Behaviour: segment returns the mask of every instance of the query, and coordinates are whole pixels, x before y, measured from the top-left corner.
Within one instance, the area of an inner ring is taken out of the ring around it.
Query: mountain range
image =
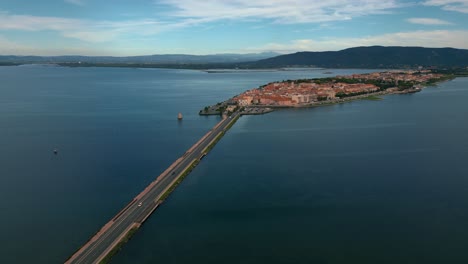
[[[468,67],[468,50],[464,49],[446,48],[398,47],[369,46],[371,47],[357,47],[336,51],[312,52],[307,51],[281,55],[272,52],[244,54],[187,55],[183,54],[156,55],[123,57],[95,56],[0,56],[0,65],[35,63],[53,63],[71,66],[104,66],[127,67],[147,67],[190,68],[199,69],[222,68],[231,69],[235,68],[244,69],[303,67],[338,68],[414,68],[419,66],[430,67]]]
[[[248,67],[256,68],[260,67],[269,68],[300,66],[331,68],[402,68],[422,66],[449,67],[464,67],[468,66],[468,50],[451,48],[435,48],[413,47],[392,47],[373,46],[369,47],[360,47],[350,48],[339,51],[311,52],[301,52],[273,57],[244,64]]]
[[[22,56],[8,55],[0,56],[0,62],[7,63],[79,63],[122,63],[145,64],[199,64],[222,63],[232,63],[256,61],[280,55],[279,53],[269,52],[265,52],[264,53],[232,54],[195,55],[177,54],[148,55],[140,56],[115,57],[113,56]]]

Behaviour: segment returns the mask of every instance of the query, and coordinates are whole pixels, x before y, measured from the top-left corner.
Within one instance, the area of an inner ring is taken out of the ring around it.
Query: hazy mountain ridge
[[[278,53],[268,52],[263,53],[237,54],[224,54],[202,55],[171,54],[151,55],[118,57],[110,56],[81,56],[77,55],[57,56],[32,56],[0,55],[0,62],[19,63],[75,63],[79,62],[88,63],[138,63],[161,64],[195,64],[218,63],[238,63],[243,62],[256,61],[280,55]]]
[[[267,68],[295,66],[311,66],[327,68],[394,68],[424,66],[453,67],[463,67],[468,66],[468,50],[451,48],[435,48],[413,47],[394,47],[373,46],[369,47],[360,47],[350,48],[338,51],[312,52],[299,52],[291,54],[282,55],[245,64],[252,68],[263,67]]]
[[[232,69],[236,68],[243,69],[255,69],[301,67],[342,68],[414,68],[419,66],[452,67],[468,67],[468,50],[463,49],[447,48],[401,47],[395,46],[391,47],[375,46],[368,47],[357,47],[336,51],[312,52],[306,51],[282,55],[270,52],[246,54],[187,55],[183,54],[154,55],[121,57],[103,56],[0,56],[0,65],[35,63],[55,63],[66,66],[95,66],[118,67],[155,67],[189,69],[212,69],[219,68]]]

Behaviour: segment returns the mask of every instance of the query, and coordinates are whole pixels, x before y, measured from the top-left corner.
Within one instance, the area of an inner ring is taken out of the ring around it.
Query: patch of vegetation
[[[468,77],[468,67],[462,68],[464,67],[460,67],[458,68],[433,69],[432,72],[434,73],[438,73],[447,75],[447,79],[450,79],[456,77]]]
[[[136,227],[132,227],[122,239],[117,244],[99,263],[100,264],[105,264],[110,263],[111,259],[121,250],[124,244],[126,244],[137,231],[139,229]]]
[[[348,94],[341,92],[337,93],[336,96],[342,98],[356,96],[370,93],[366,91],[362,91],[364,92],[348,93]]]
[[[225,130],[227,131],[228,130],[235,124],[240,117],[241,116],[237,116],[237,117],[233,119],[229,125],[227,126]]]
[[[199,162],[199,160],[197,159],[193,161],[188,168],[184,170],[184,171],[170,187],[165,192],[159,199],[161,202],[165,200],[185,178],[198,164]]]
[[[222,115],[226,109],[228,107],[224,105],[223,105],[221,106],[217,109],[217,110],[221,116],[222,116]]]
[[[376,101],[383,100],[383,98],[373,95],[363,98],[365,100],[369,100]]]
[[[199,163],[200,161],[198,158],[191,163],[189,167],[184,170],[184,171],[172,185],[165,192],[159,199],[159,201],[164,201],[176,188],[191,172]],[[212,150],[212,149],[220,139],[224,136],[225,132],[221,132],[213,141],[210,145],[205,148],[204,153],[207,153]],[[239,117],[238,115],[236,118],[232,120],[230,124],[227,126],[225,130],[227,130],[231,128],[238,119]]]
[[[414,82],[408,81],[399,81],[397,85],[399,91],[400,89],[400,91],[412,88],[415,84]]]

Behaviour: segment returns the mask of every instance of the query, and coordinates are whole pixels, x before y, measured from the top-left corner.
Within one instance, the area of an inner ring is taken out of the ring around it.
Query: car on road
[[[141,201],[138,205],[138,207],[141,207],[142,206],[142,202]]]

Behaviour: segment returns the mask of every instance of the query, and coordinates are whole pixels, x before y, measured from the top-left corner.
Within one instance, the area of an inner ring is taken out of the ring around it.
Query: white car
[[[138,207],[141,207],[142,206],[142,202],[141,201],[138,205]]]

